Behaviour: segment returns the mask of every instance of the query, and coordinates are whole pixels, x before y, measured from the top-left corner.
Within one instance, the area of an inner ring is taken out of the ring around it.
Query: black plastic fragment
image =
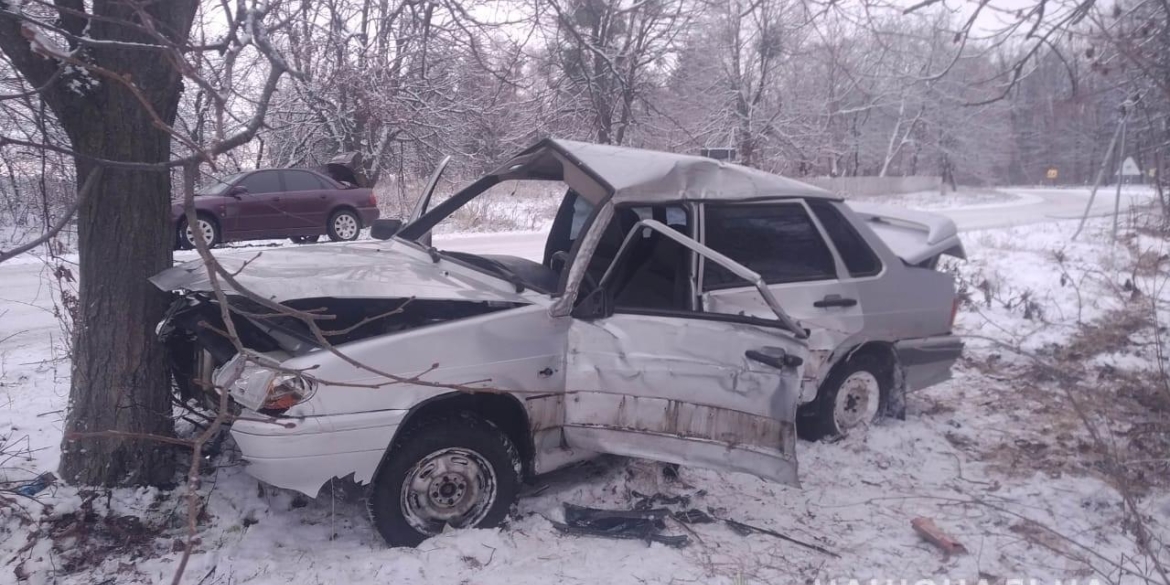
[[[554,527],[564,533],[620,539],[643,540],[649,542],[657,542],[670,546],[681,547],[689,543],[689,539],[686,535],[677,536],[663,535],[658,533],[665,528],[665,520],[672,512],[664,508],[641,510],[605,510],[578,506],[568,503],[564,503],[565,523],[552,522]]]
[[[703,511],[696,509],[689,509],[678,512],[671,515],[676,520],[685,524],[708,524],[716,522],[715,518]]]

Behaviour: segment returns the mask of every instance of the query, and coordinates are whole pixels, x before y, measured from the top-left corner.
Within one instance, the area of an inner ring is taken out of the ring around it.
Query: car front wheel
[[[332,215],[327,226],[329,238],[333,241],[351,241],[356,240],[362,227],[360,218],[353,211],[347,210],[339,210]]]
[[[395,442],[374,479],[367,504],[372,520],[381,535],[392,546],[415,546],[427,538],[439,534],[446,528],[494,527],[502,523],[516,499],[520,485],[518,452],[510,440],[495,426],[469,413],[460,413],[412,424]]]
[[[197,234],[201,236],[207,244],[209,248],[217,245],[220,241],[220,236],[218,225],[212,220],[200,214],[197,219],[197,223],[194,230],[189,226],[186,218],[181,218],[179,222],[177,235],[181,247],[185,249],[193,249],[196,247],[195,240]]]
[[[874,355],[865,354],[854,357],[834,369],[821,385],[815,400],[801,408],[801,416],[797,423],[802,439],[816,440],[844,435],[855,429],[866,427],[876,419],[888,397],[891,386],[890,366]]]

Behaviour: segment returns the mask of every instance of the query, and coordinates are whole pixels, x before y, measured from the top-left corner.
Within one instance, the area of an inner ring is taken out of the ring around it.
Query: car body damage
[[[399,240],[382,242],[363,242],[340,246],[313,246],[217,255],[218,262],[230,273],[238,272],[234,279],[257,295],[276,302],[308,298],[334,297],[345,298],[413,298],[490,301],[524,302],[524,298],[509,283],[455,263],[439,266],[424,248]],[[165,270],[150,280],[162,290],[211,291],[211,285],[202,260],[193,260]]]
[[[797,485],[796,439],[804,418],[848,430],[832,413],[868,424],[876,414],[899,406],[903,389],[944,379],[961,346],[949,333],[954,290],[949,275],[906,262],[849,207],[825,191],[782,177],[704,158],[547,139],[429,209],[430,186],[407,225],[378,225],[381,241],[216,255],[221,266],[245,290],[224,289],[243,352],[229,339],[205,267],[199,261],[176,266],[152,278],[155,285],[176,295],[175,305],[158,330],[170,348],[177,387],[186,399],[226,391],[240,414],[231,428],[251,474],[267,483],[313,495],[332,478],[348,477],[370,486],[373,522],[390,543],[411,544],[445,526],[489,525],[502,519],[517,480],[604,453],[750,473],[772,481]],[[566,194],[549,231],[543,261],[438,250],[428,237],[438,224],[491,187],[510,180],[560,181]],[[294,315],[275,312],[256,297],[285,306]],[[937,243],[932,227],[911,227]],[[311,314],[320,336],[303,321]]]

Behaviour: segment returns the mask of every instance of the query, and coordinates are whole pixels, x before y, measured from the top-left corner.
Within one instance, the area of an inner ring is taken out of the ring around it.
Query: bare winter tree
[[[146,280],[171,264],[174,233],[169,222],[171,181],[169,169],[184,162],[173,158],[172,151],[185,152],[185,160],[214,162],[214,156],[246,142],[258,130],[270,97],[286,67],[269,47],[264,22],[273,6],[242,2],[213,9],[221,17],[222,37],[212,45],[191,42],[191,30],[200,8],[199,0],[176,0],[164,3],[0,0],[0,48],[22,83],[22,95],[36,96],[68,139],[65,145],[41,135],[39,142],[8,135],[0,136],[0,144],[62,153],[70,156],[81,188],[76,202],[80,259],[80,300],[75,331],[71,392],[61,470],[66,479],[83,484],[116,485],[170,482],[173,468],[168,451],[155,442],[120,439],[95,432],[164,436],[172,434],[168,369],[153,330],[166,308],[167,298]],[[270,56],[267,79],[253,101],[252,117],[233,120],[226,107],[230,90],[199,73],[208,54],[225,54],[228,62],[245,46]],[[207,148],[174,127],[184,86],[200,86],[221,116]]]
[[[557,88],[557,98],[570,116],[583,118],[591,139],[601,143],[623,144],[635,122],[637,103],[662,74],[664,61],[671,59],[676,46],[675,39],[689,23],[688,3],[678,0],[653,0],[631,3],[614,0],[549,0],[547,13],[552,22],[547,51],[552,86]]]

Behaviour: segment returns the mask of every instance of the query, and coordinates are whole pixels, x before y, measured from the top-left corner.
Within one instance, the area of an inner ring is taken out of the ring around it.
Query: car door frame
[[[326,226],[331,204],[328,192],[340,188],[328,189],[324,188],[332,181],[308,169],[277,169],[283,196],[281,208],[291,219],[290,235],[318,235],[326,233]],[[315,189],[292,191],[288,180],[291,173],[306,173],[321,184]]]
[[[766,285],[788,308],[809,309],[807,313],[797,313],[796,318],[809,329],[809,362],[804,371],[801,401],[808,402],[815,398],[821,382],[840,347],[854,347],[865,332],[864,305],[856,279],[851,276],[839,251],[820,220],[804,198],[794,197],[764,201],[703,203],[699,208],[698,232],[701,243],[707,244],[707,211],[710,206],[769,205],[796,205],[803,209],[832,257],[834,266],[834,278],[774,283]],[[726,287],[709,290],[704,286],[705,272],[705,261],[700,258],[698,272],[698,294],[702,310],[739,310],[751,314],[762,309],[746,301],[752,298],[748,286]],[[845,307],[816,307],[815,303],[827,299],[830,294],[855,301],[853,305]]]
[[[576,304],[568,330],[564,375],[566,387],[563,435],[570,448],[750,473],[774,481],[797,485],[795,417],[800,393],[800,374],[807,350],[803,329],[787,315],[758,274],[654,219],[642,219],[627,233],[620,249],[596,287]],[[632,241],[648,228],[721,265],[752,284],[777,317],[773,320],[758,317],[677,310],[619,309],[607,300],[608,288]]]
[[[258,169],[241,178],[236,184],[240,186],[249,178],[260,173],[271,172],[276,174],[279,191],[260,193],[254,193],[249,191],[241,195],[237,207],[237,212],[232,222],[234,235],[241,238],[251,239],[282,236],[291,226],[286,220],[284,210],[281,204],[284,186],[283,178],[278,169]],[[246,213],[250,208],[263,209],[265,213],[255,215],[265,219],[257,221],[259,225],[249,229],[243,229],[242,225],[246,220]]]

